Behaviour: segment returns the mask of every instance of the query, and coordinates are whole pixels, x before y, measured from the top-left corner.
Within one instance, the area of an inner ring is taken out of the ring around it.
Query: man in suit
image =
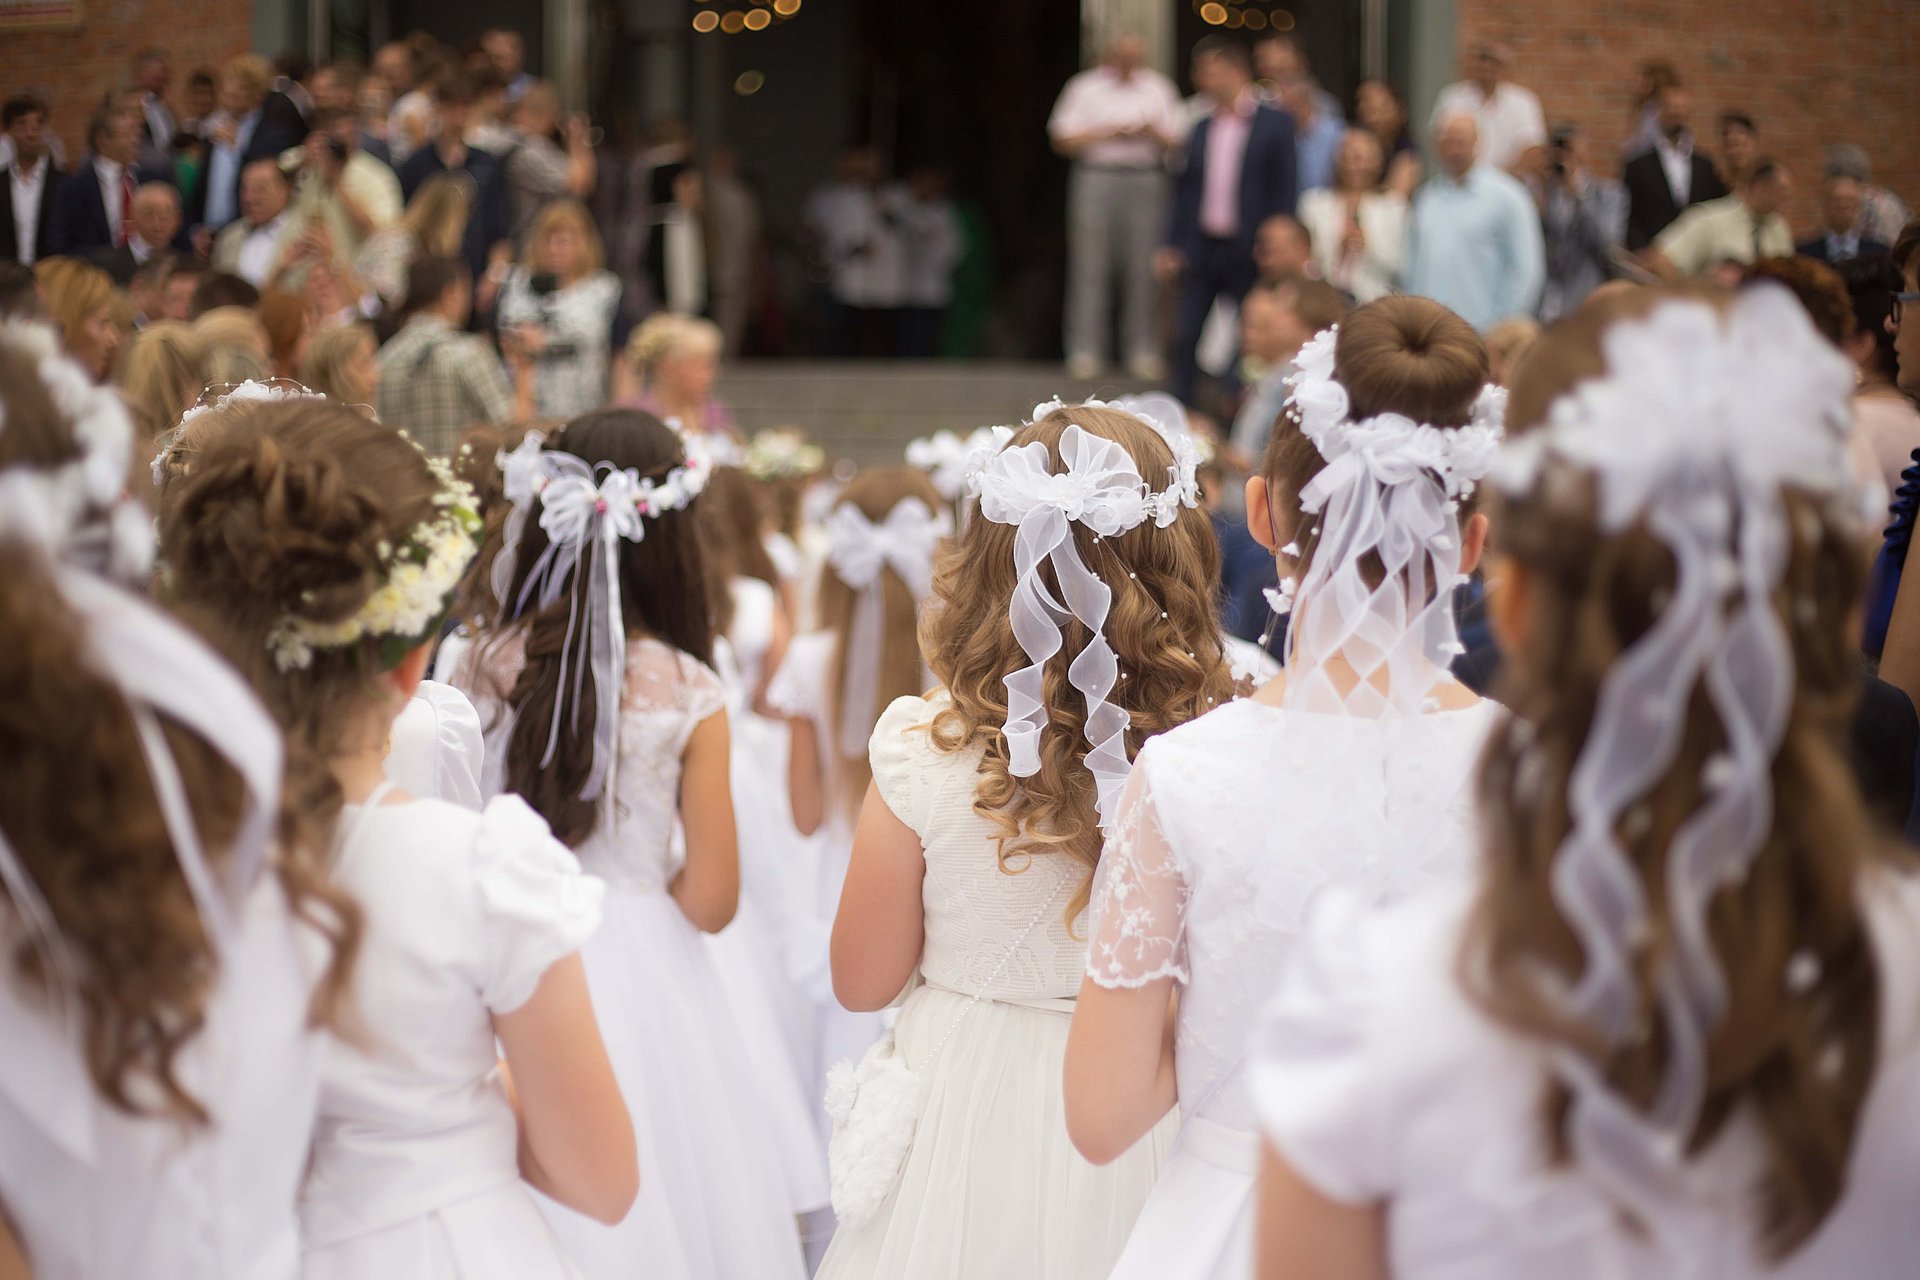
[[[207,131],[211,145],[202,192],[202,206],[195,221],[214,234],[239,217],[240,172],[256,160],[279,157],[284,151],[300,145],[307,135],[304,119],[295,105],[282,93],[271,91],[274,75],[272,65],[256,54],[242,54],[230,60],[222,69],[219,88],[220,110]]]
[[[13,146],[13,161],[6,166],[8,198],[0,201],[0,261],[13,261],[29,267],[47,252],[55,202],[53,194],[63,176],[56,167],[47,145],[46,104],[34,95],[20,95],[7,100],[3,109],[4,129]]]
[[[243,174],[240,198],[242,217],[223,229],[214,242],[210,263],[215,271],[233,273],[257,287],[267,287],[286,254],[290,220],[287,214],[292,188],[276,160],[262,159],[249,164]]]
[[[442,76],[432,89],[434,114],[439,126],[429,143],[410,155],[398,172],[403,199],[410,200],[427,178],[439,173],[463,172],[472,180],[472,200],[461,255],[476,281],[486,275],[493,250],[510,242],[510,209],[502,159],[481,148],[469,146],[465,139],[481,89],[472,73],[458,67]]]
[[[1653,148],[1629,159],[1623,171],[1623,181],[1628,193],[1628,216],[1625,246],[1636,253],[1648,247],[1685,209],[1729,194],[1710,159],[1697,151],[1689,126],[1691,102],[1688,90],[1676,85],[1662,89],[1659,101],[1659,135]]]
[[[109,274],[123,289],[130,283],[138,269],[154,257],[168,254],[181,228],[182,214],[178,190],[169,183],[150,181],[137,188],[131,206],[131,227],[124,244],[111,249],[95,251],[89,259]]]
[[[136,189],[148,182],[172,183],[172,173],[140,170],[136,163],[139,135],[136,114],[110,101],[92,117],[88,128],[89,156],[81,166],[62,180],[54,193],[54,211],[44,253],[77,256],[123,247],[135,229],[132,216]]]
[[[1849,176],[1835,176],[1827,180],[1823,208],[1823,223],[1817,234],[1796,246],[1797,254],[1831,265],[1855,258],[1889,255],[1890,246],[1867,236],[1861,229],[1863,206],[1862,188],[1859,181]]]
[[[1193,82],[1210,105],[1209,114],[1195,125],[1189,138],[1187,166],[1175,183],[1167,242],[1155,258],[1162,278],[1182,277],[1175,344],[1172,394],[1190,403],[1197,375],[1196,348],[1208,315],[1217,300],[1226,298],[1236,305],[1258,278],[1253,246],[1257,229],[1270,215],[1294,212],[1297,196],[1296,124],[1287,112],[1262,104],[1253,89],[1251,64],[1245,48],[1221,37],[1208,37],[1195,44],[1191,65]]]
[[[138,97],[138,106],[141,116],[141,136],[139,146],[139,161],[143,167],[162,168],[171,164],[173,138],[179,130],[176,118],[166,102],[166,94],[170,81],[169,67],[165,54],[157,49],[147,49],[138,54],[133,63],[132,86]]]

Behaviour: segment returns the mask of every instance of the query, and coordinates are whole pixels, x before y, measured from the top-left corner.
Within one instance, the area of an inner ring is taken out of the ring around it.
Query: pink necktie
[[[120,210],[119,227],[116,238],[116,247],[123,247],[127,244],[130,232],[130,217],[135,187],[134,179],[130,170],[123,166],[121,175],[120,194]]]

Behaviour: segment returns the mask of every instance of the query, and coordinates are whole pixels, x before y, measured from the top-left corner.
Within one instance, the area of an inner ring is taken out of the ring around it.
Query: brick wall
[[[189,72],[197,66],[212,66],[250,47],[252,6],[244,0],[83,0],[83,24],[67,31],[0,31],[0,97],[31,89],[49,102],[54,130],[63,141],[70,164],[85,152],[85,122],[105,92],[129,78],[133,56],[152,46],[168,52],[173,79],[170,95],[177,106]]]
[[[1460,51],[1485,38],[1505,41],[1517,52],[1517,79],[1540,94],[1549,122],[1568,118],[1583,127],[1592,142],[1597,168],[1617,174],[1621,147],[1632,127],[1637,65],[1644,57],[1668,56],[1694,94],[1694,126],[1708,148],[1717,152],[1716,118],[1723,109],[1744,110],[1759,122],[1763,151],[1785,162],[1795,177],[1798,191],[1789,216],[1798,232],[1816,225],[1823,146],[1842,142],[1862,145],[1873,159],[1875,179],[1920,208],[1920,132],[1913,113],[1920,100],[1920,0],[1458,0]]]

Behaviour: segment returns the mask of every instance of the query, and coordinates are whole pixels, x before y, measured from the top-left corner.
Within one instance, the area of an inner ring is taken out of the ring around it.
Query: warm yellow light
[[[1223,25],[1227,19],[1227,10],[1223,4],[1212,2],[1202,4],[1200,15],[1203,21],[1211,25]]]
[[[790,17],[797,13],[801,7],[801,0],[773,0],[773,11],[781,17]]]
[[[765,10],[756,8],[748,11],[744,17],[744,26],[751,31],[758,31],[766,29],[772,21],[772,15]]]
[[[737,95],[745,97],[754,95],[764,86],[765,80],[764,74],[757,70],[748,70],[740,74],[736,79],[733,86]]]
[[[1266,14],[1257,10],[1248,10],[1243,17],[1247,29],[1257,31],[1264,30],[1268,24]]]
[[[1295,25],[1295,20],[1292,14],[1283,10],[1276,10],[1270,18],[1270,25],[1274,31],[1291,31]]]
[[[719,24],[719,17],[711,11],[701,11],[692,18],[692,25],[695,31],[701,33],[709,33],[715,30]]]
[[[738,10],[726,13],[720,23],[722,32],[729,35],[740,33],[744,28],[745,22],[744,17]]]
[[[1244,22],[1244,16],[1239,10],[1229,10],[1224,25],[1230,29],[1238,29],[1242,27]]]

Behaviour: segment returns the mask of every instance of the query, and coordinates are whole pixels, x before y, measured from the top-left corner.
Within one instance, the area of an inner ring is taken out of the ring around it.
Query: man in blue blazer
[[[1295,121],[1286,111],[1262,104],[1253,88],[1250,58],[1244,47],[1222,37],[1205,37],[1194,46],[1191,65],[1193,83],[1210,105],[1209,114],[1195,125],[1188,140],[1186,165],[1175,184],[1169,230],[1158,261],[1163,278],[1181,277],[1171,392],[1183,402],[1191,403],[1197,373],[1196,348],[1207,317],[1217,299],[1225,298],[1237,305],[1258,277],[1253,251],[1256,229],[1269,215],[1294,213],[1298,193]]]
[[[53,194],[54,205],[43,254],[82,256],[123,246],[132,228],[132,199],[139,186],[150,182],[173,183],[173,173],[138,169],[136,161],[139,139],[139,123],[135,113],[110,100],[91,119],[88,130],[89,156],[71,173],[63,178]],[[109,210],[108,199],[113,199],[115,207]]]

